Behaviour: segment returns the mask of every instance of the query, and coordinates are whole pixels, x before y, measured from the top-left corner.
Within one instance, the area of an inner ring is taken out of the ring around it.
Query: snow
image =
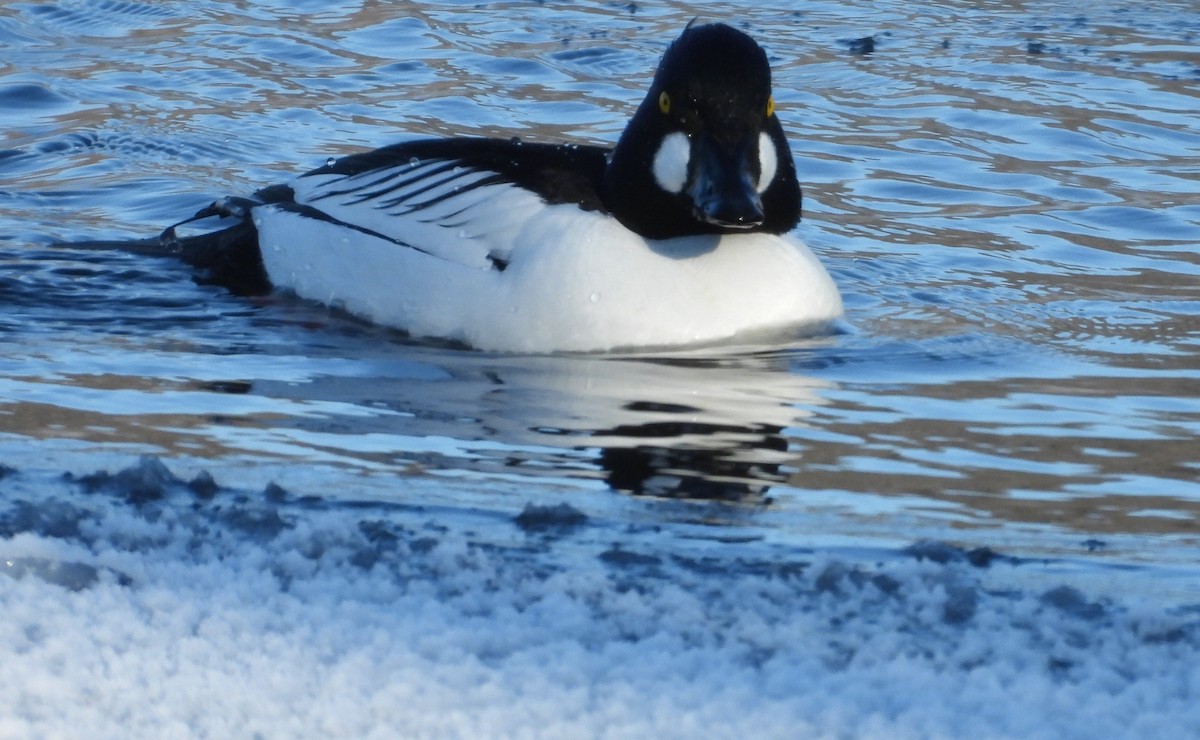
[[[114,474],[67,475],[39,469],[3,469],[0,482],[0,660],[5,701],[0,709],[0,737],[548,737],[761,738],[838,737],[938,738],[1195,737],[1200,729],[1200,611],[1093,596],[1065,581],[1048,587],[1044,566],[984,551],[968,552],[924,542],[887,558],[701,543],[682,545],[650,527],[617,526],[561,504],[530,507],[514,518],[391,505],[337,505],[275,487],[251,492],[202,475],[182,482],[158,458],[144,457]]]

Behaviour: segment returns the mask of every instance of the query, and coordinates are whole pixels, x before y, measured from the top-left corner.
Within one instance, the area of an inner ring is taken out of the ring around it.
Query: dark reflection
[[[575,374],[584,368],[588,384],[572,392],[586,391],[589,409],[574,432],[574,450],[593,456],[611,490],[632,495],[687,500],[769,504],[771,487],[784,483],[795,470],[795,450],[791,450],[784,430],[806,414],[793,404],[815,400],[813,381],[786,369],[791,353],[758,355],[733,352],[605,360],[601,359],[557,361],[554,371]],[[573,407],[582,396],[559,398],[564,408]],[[509,381],[522,382],[521,373],[508,372]]]
[[[627,495],[763,505],[771,503],[771,494],[798,472],[793,427],[804,425],[827,385],[789,369],[803,345],[766,355],[732,350],[653,357],[552,356],[536,357],[495,356],[405,344],[401,352],[374,368],[381,374],[364,377],[314,377],[300,387],[292,383],[256,381],[252,395],[346,403],[347,412],[368,408],[379,414],[318,416],[268,421],[272,428],[293,427],[312,435],[299,437],[327,452],[344,449],[344,459],[395,468],[410,476],[414,470],[603,480],[614,492]],[[357,447],[363,437],[382,440],[366,449]]]
[[[784,481],[780,463],[760,460],[764,452],[785,453],[789,443],[780,435],[781,427],[741,427],[689,422],[657,422],[641,425],[624,425],[596,433],[622,442],[602,447],[598,460],[605,471],[608,484],[615,490],[640,495],[690,499],[769,503],[767,495],[771,484]],[[710,444],[719,440],[724,444]]]

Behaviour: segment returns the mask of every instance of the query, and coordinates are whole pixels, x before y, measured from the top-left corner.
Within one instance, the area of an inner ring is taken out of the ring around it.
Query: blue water
[[[18,470],[98,471],[154,453],[181,473],[206,469],[224,485],[260,486],[268,480],[340,506],[379,501],[445,507],[446,516],[518,511],[528,502],[569,502],[599,520],[663,528],[664,536],[727,543],[883,553],[924,538],[1056,561],[1082,573],[1134,572],[1162,600],[1200,602],[1200,129],[1200,11],[1192,4],[879,2],[656,5],[615,3],[154,3],[84,0],[0,7],[0,462]],[[847,322],[829,337],[654,356],[537,357],[494,355],[418,343],[282,294],[252,300],[193,283],[187,268],[170,260],[57,246],[60,241],[153,235],[223,194],[245,194],[345,154],[417,135],[485,134],[551,141],[613,142],[632,111],[665,45],[693,16],[742,24],[771,53],[777,100],[806,194],[801,235],[828,266],[846,298]],[[852,41],[873,36],[869,55]]]

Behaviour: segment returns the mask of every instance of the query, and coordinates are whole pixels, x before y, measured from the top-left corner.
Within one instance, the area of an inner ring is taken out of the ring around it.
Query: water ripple
[[[888,539],[902,532],[1062,553],[1091,535],[1161,534],[1164,545],[1146,558],[1179,559],[1200,507],[1194,439],[1199,431],[1200,137],[1195,125],[1200,73],[1193,50],[1200,17],[1187,1],[1148,6],[926,2],[697,4],[594,3],[477,8],[469,3],[202,3],[180,6],[107,0],[0,7],[0,176],[0,325],[8,355],[0,364],[6,447],[39,456],[63,442],[217,459],[229,465],[340,469],[351,502],[359,477],[458,476],[480,481],[555,478],[568,490],[737,501],[750,506],[670,515],[743,528],[750,520],[800,542],[836,507],[839,534]],[[774,66],[779,114],[791,138],[806,194],[802,235],[819,252],[843,289],[849,317],[839,334],[820,340],[646,358],[510,358],[423,344],[280,295],[253,302],[193,284],[172,261],[49,247],[57,239],[149,235],[223,193],[245,194],[338,155],[416,135],[484,134],[606,143],[618,136],[666,43],[692,18],[731,18],[764,43]],[[1094,557],[1143,557],[1114,547]]]

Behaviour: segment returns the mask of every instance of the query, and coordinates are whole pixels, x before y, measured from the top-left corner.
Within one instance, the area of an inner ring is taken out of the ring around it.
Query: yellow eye
[[[765,112],[767,117],[774,115],[775,109],[775,104],[773,96],[769,96],[766,106]]]
[[[670,113],[671,103],[670,97],[666,91],[662,91],[658,99],[659,110],[664,114]]]

